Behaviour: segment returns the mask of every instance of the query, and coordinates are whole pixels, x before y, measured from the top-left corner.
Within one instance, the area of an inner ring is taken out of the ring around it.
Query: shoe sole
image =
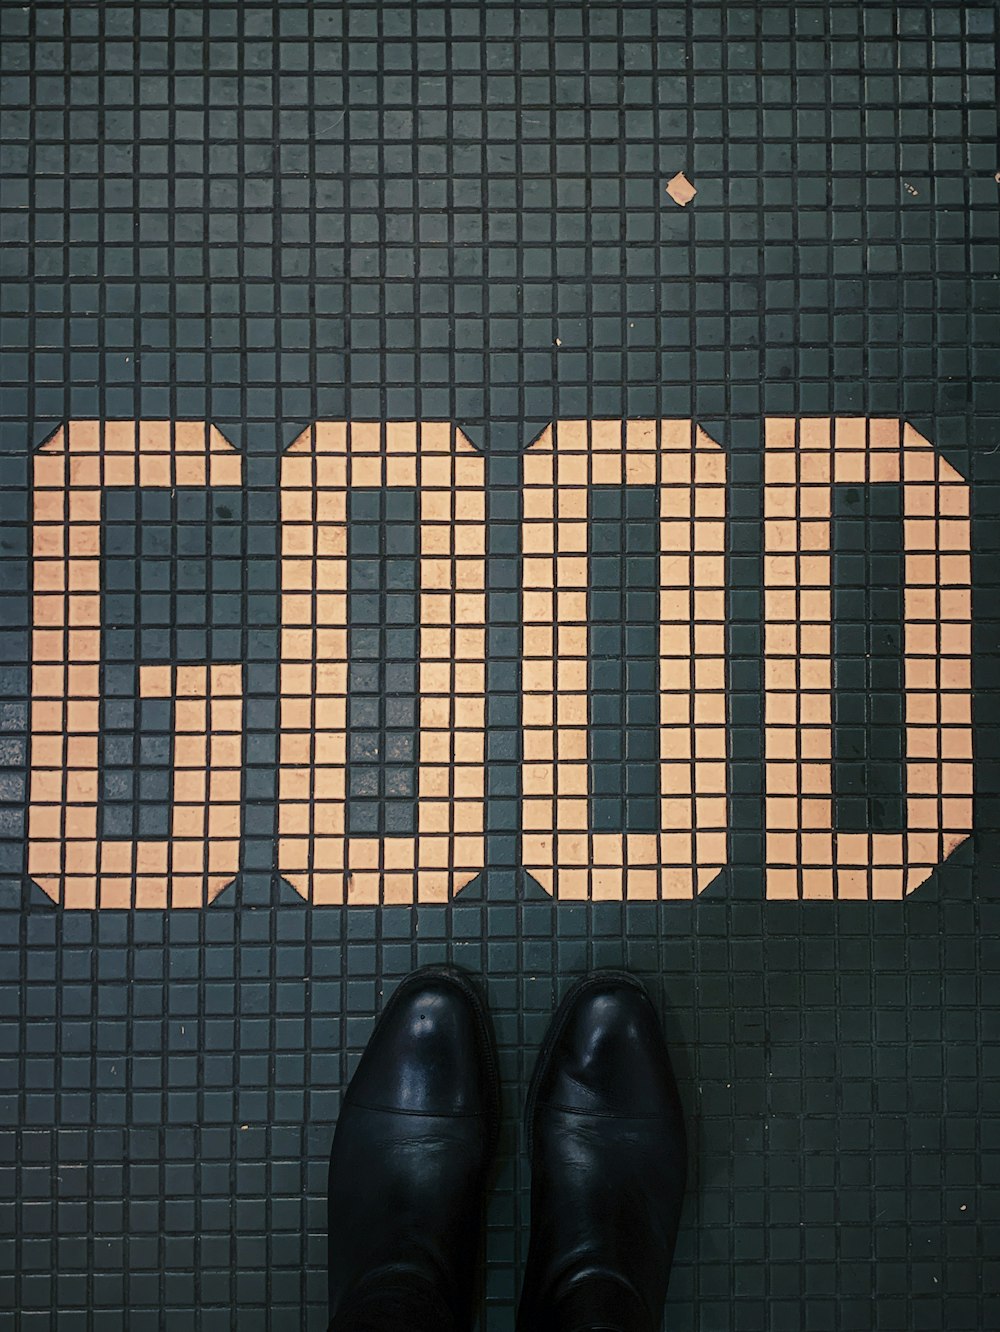
[[[647,989],[638,978],[627,972],[615,970],[602,970],[589,973],[575,982],[566,993],[557,1008],[539,1050],[527,1094],[524,1119],[529,1160],[533,1155],[534,1124],[539,1085],[546,1070],[553,1050],[560,1038],[577,1000],[588,991],[601,988],[610,982],[626,986],[640,993],[656,1011]]]

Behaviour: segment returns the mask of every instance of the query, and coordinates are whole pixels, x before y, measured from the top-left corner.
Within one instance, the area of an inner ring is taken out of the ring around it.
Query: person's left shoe
[[[553,1020],[533,1076],[526,1115],[531,1163],[531,1234],[517,1324],[518,1332],[659,1332],[686,1182],[686,1140],[680,1099],[657,1014],[643,986],[630,974],[598,971],[571,988]]]
[[[332,1328],[374,1325],[383,1316],[408,1325],[465,1332],[473,1326],[487,1182],[499,1126],[499,1086],[492,1028],[488,1011],[468,977],[456,968],[436,966],[413,972],[393,994],[378,1023],[347,1090],[334,1135],[329,1174],[329,1264]]]

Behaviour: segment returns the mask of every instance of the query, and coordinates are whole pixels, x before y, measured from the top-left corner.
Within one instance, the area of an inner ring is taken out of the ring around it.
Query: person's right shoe
[[[520,1332],[659,1332],[686,1181],[686,1138],[678,1092],[657,1015],[641,983],[623,972],[593,973],[574,986],[558,1009],[538,1060],[529,1094],[526,1117],[532,1170],[530,1243],[517,1325]]]
[[[331,1329],[343,1332],[470,1332],[474,1324],[486,1188],[499,1125],[499,1088],[492,1027],[486,1006],[466,974],[454,968],[434,965],[412,973],[399,986],[384,1009],[345,1095],[331,1150],[329,1181],[329,1258]]]

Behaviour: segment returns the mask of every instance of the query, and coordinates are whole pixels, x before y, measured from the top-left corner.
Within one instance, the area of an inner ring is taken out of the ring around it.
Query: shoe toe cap
[[[575,997],[554,1043],[539,1088],[539,1101],[567,1109],[606,1115],[679,1117],[680,1109],[675,1080],[659,1020],[650,1000],[639,984],[618,976],[592,978]]]
[[[352,1102],[395,1111],[433,1115],[482,1114],[489,1096],[486,1039],[474,1000],[464,985],[446,973],[418,973],[403,983],[383,1014],[353,1078],[348,1095]]]

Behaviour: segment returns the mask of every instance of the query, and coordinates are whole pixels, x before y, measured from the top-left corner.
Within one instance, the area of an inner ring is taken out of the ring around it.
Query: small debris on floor
[[[690,203],[697,193],[697,189],[687,178],[683,172],[679,172],[666,184],[666,192],[676,203],[683,207]]]

